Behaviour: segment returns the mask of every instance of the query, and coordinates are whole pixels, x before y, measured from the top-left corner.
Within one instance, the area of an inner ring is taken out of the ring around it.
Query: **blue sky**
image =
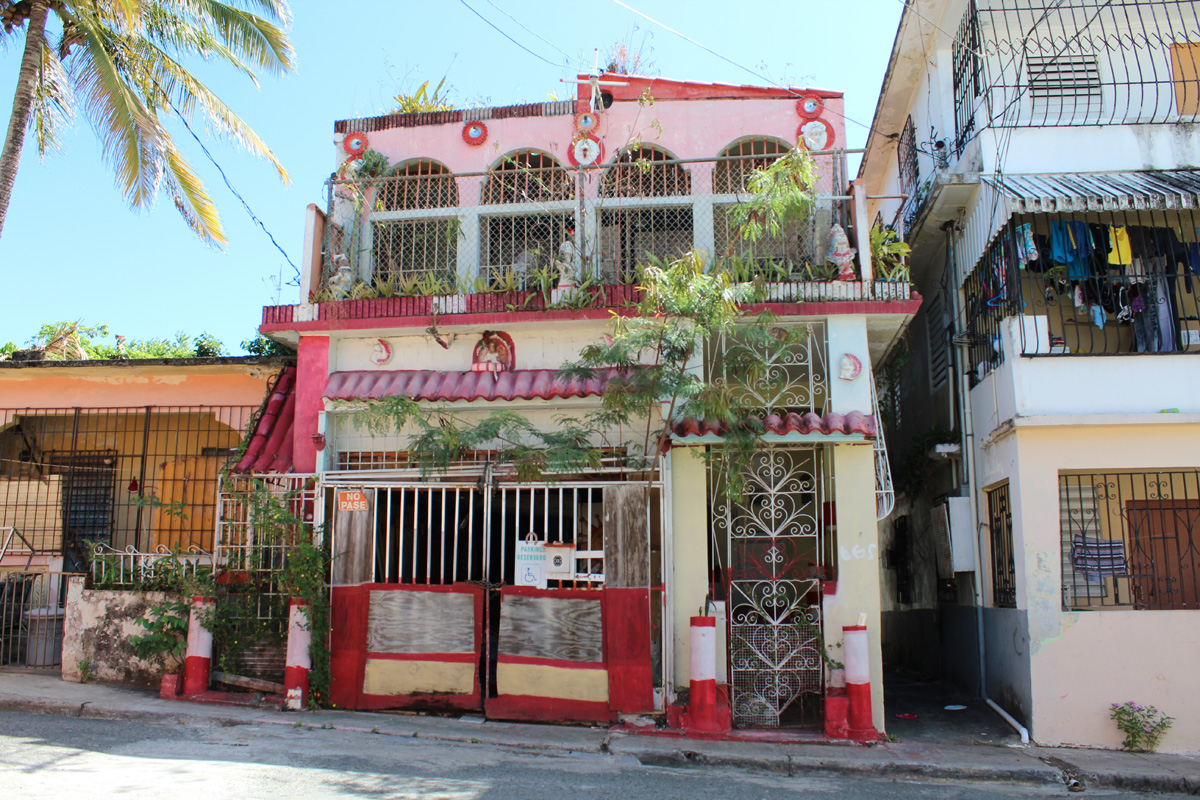
[[[660,75],[674,79],[739,83],[808,85],[845,92],[849,146],[863,146],[902,7],[902,0],[775,1],[743,5],[705,0],[626,0],[628,5],[719,53],[725,61],[611,0],[541,2],[537,0],[466,0],[469,6],[541,59],[505,38],[459,0],[375,2],[294,0],[292,38],[297,54],[297,72],[281,78],[263,77],[259,90],[230,70],[200,63],[195,71],[261,135],[292,175],[291,187],[281,185],[272,167],[195,128],[234,187],[296,265],[301,261],[304,209],[309,202],[324,206],[324,182],[334,167],[330,154],[333,120],[386,113],[392,95],[446,75],[456,102],[498,105],[567,97],[574,89],[559,82],[591,67],[592,51],[626,38],[649,54]],[[26,342],[43,322],[80,319],[132,338],[170,337],[176,332],[211,332],[237,354],[239,342],[253,335],[263,305],[298,302],[298,289],[288,285],[295,273],[182,126],[171,129],[218,204],[229,241],[223,251],[205,247],[183,223],[165,195],[151,213],[130,212],[115,187],[90,128],[81,117],[60,150],[41,162],[28,140],[0,243],[0,268],[10,286],[0,329],[0,341]],[[0,56],[0,96],[6,113],[20,58],[19,40]]]

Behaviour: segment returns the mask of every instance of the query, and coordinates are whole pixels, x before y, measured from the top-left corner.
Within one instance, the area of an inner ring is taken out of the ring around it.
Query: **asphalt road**
[[[938,798],[973,799],[1066,797],[1065,788],[986,784],[956,784],[779,775],[709,767],[675,768],[644,766],[628,756],[546,753],[481,745],[444,743],[348,731],[312,729],[265,724],[239,726],[181,725],[0,713],[0,798],[170,798],[174,800],[365,798],[436,798],[440,800],[575,800],[582,797],[667,800],[712,797],[727,800],[761,800],[765,798]],[[1088,789],[1088,798],[1149,798],[1153,795]]]

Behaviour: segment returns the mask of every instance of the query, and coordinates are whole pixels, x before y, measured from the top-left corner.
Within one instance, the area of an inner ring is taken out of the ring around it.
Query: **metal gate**
[[[554,719],[598,720],[610,717],[606,636],[611,599],[606,592],[605,559],[620,539],[610,527],[620,515],[605,512],[624,483],[609,481],[564,481],[551,484],[512,484],[492,481],[488,471],[475,480],[367,482],[364,475],[341,475],[328,482],[333,519],[334,587],[332,666],[336,685],[333,701],[345,707],[481,709],[506,718],[537,718],[552,707]],[[537,540],[560,554],[560,571],[531,583],[519,555],[520,543]],[[637,590],[647,594],[645,661],[650,662],[648,587]],[[644,503],[637,532],[647,538],[649,509]],[[642,547],[648,565],[650,548]]]
[[[713,527],[719,553],[722,544],[728,559],[727,584],[730,698],[733,723],[742,728],[816,723],[820,720],[823,683],[821,601],[824,554],[820,449],[797,447],[767,447],[757,451],[744,471],[745,491],[734,501],[720,494],[721,480],[714,480]]]

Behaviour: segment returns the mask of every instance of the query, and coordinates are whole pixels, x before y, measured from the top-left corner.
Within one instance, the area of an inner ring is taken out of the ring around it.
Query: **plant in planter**
[[[899,234],[893,227],[876,224],[870,231],[871,262],[878,277],[890,281],[909,281],[909,269],[904,259],[912,252],[910,245],[900,240]]]

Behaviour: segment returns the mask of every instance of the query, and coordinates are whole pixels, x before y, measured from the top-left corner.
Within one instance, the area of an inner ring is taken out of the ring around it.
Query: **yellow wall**
[[[1061,553],[1058,477],[1060,471],[1151,470],[1200,467],[1200,424],[1064,425],[1052,427],[1025,425],[985,450],[1016,451],[1020,458],[1006,460],[1014,467],[1019,464],[1019,492],[1013,492],[1014,536],[1018,566],[1018,606],[1028,611],[1032,685],[1032,735],[1039,744],[1075,744],[1119,748],[1121,737],[1108,715],[1109,704],[1128,701],[1154,705],[1177,719],[1161,749],[1192,752],[1200,750],[1200,694],[1196,690],[1196,664],[1200,663],[1200,610],[1102,610],[1063,612],[1061,605]]]
[[[843,661],[842,648],[836,646],[842,640],[842,626],[856,625],[859,613],[866,613],[871,669],[871,683],[874,727],[882,734],[885,730],[880,622],[881,616],[878,527],[876,518],[874,453],[871,444],[861,445],[838,445],[833,448],[834,499],[836,503],[837,529],[834,545],[837,551],[837,593],[824,599],[824,627],[826,643],[833,659]]]
[[[704,606],[709,584],[708,561],[708,514],[707,467],[701,448],[675,448],[671,451],[672,553],[673,564],[670,588],[674,618],[673,627],[674,678],[676,687],[688,687],[690,680],[690,617],[699,614]]]

